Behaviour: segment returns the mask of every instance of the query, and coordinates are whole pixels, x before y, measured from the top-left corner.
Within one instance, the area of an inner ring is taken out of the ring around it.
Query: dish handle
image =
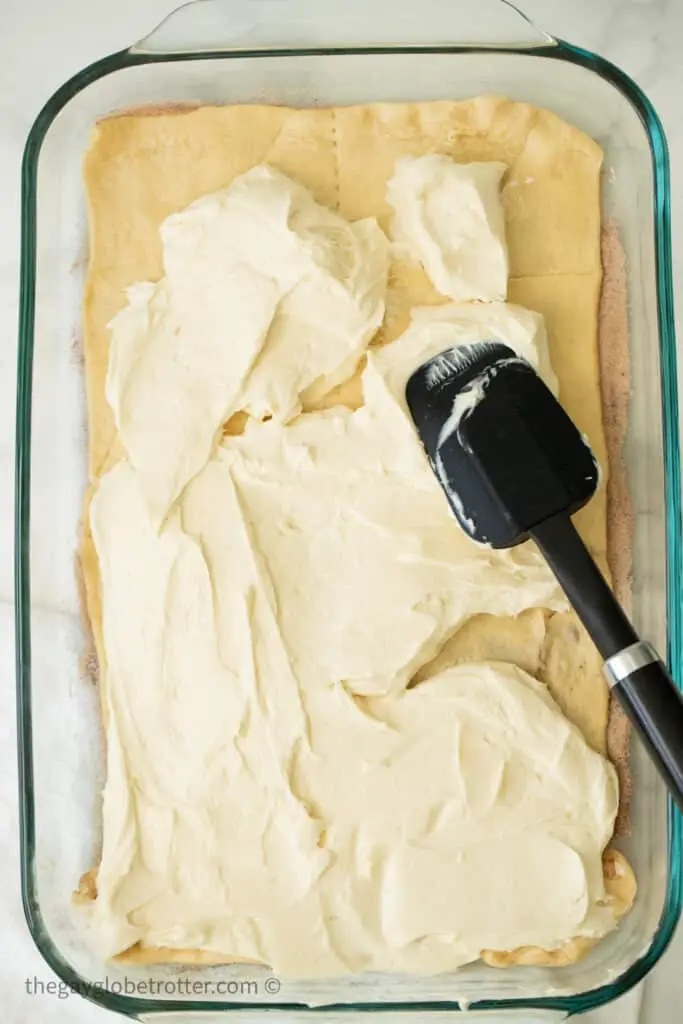
[[[343,3],[321,3],[317,0],[192,0],[172,12],[150,33],[131,47],[131,53],[159,55],[274,50],[328,49],[336,50],[367,48],[390,49],[396,47],[426,48],[430,47],[487,48],[506,50],[535,49],[557,44],[555,39],[537,26],[509,0],[422,0],[418,3],[413,0],[347,0]]]

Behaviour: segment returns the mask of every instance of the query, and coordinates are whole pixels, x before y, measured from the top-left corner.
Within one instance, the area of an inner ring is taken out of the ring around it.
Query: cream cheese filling
[[[443,155],[430,154],[416,157],[405,156],[398,160],[387,190],[387,200],[393,210],[392,236],[398,251],[421,264],[437,290],[443,295],[460,302],[475,300],[488,301],[505,299],[507,295],[508,271],[504,213],[500,192],[501,180],[507,168],[502,162],[457,163]]]
[[[540,317],[501,303],[418,312],[404,337],[367,355],[360,410],[337,408],[291,419],[305,390],[356,357],[384,303],[375,260],[384,244],[370,222],[361,229],[377,242],[342,278],[362,323],[352,345],[337,321],[301,364],[289,360],[298,330],[271,337],[283,301],[269,305],[272,320],[254,327],[244,348],[197,335],[189,296],[182,344],[155,331],[153,311],[114,347],[110,394],[128,456],[102,478],[91,505],[91,523],[100,564],[107,671],[107,779],[103,799],[104,841],[93,917],[101,945],[111,954],[134,944],[199,949],[268,963],[282,976],[307,977],[371,970],[435,973],[475,960],[482,950],[532,945],[552,950],[573,936],[602,936],[616,924],[603,885],[601,854],[611,835],[618,799],[615,771],[562,715],[542,684],[503,662],[457,665],[410,687],[410,682],[461,625],[479,613],[514,615],[533,607],[562,610],[567,604],[539,553],[529,545],[501,553],[471,543],[454,521],[409,420],[402,392],[409,372],[440,348],[496,335],[551,375]],[[221,256],[213,216],[194,223],[177,214],[171,227],[193,235],[164,265],[188,285]],[[243,408],[247,395],[253,412],[273,412],[270,422],[250,421],[243,436],[214,441],[225,411]],[[294,230],[290,206],[283,238],[294,268],[310,258],[310,235]],[[271,202],[270,173],[252,173],[240,211]],[[279,198],[304,191],[276,175]],[[273,216],[262,232],[265,268],[267,243],[280,221]],[[163,436],[175,408],[185,424]],[[220,400],[206,397],[206,381],[215,381]],[[356,238],[357,225],[341,225],[342,238]],[[329,259],[320,294],[332,285]],[[193,336],[202,358],[192,363]],[[121,355],[128,341],[140,351]]]
[[[165,221],[161,228],[164,276],[158,283],[138,283],[128,290],[128,305],[113,319],[107,395],[126,454],[138,472],[155,520],[162,522],[172,502],[208,459],[222,424],[239,408],[259,418],[269,415],[285,420],[301,411],[300,395],[316,399],[353,374],[367,344],[383,320],[389,243],[374,219],[351,224],[315,201],[307,190],[269,167],[259,166],[236,179],[227,189],[201,198]]]

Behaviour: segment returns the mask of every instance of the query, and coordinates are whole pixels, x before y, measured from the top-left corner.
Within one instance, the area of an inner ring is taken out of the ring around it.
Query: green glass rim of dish
[[[15,469],[15,622],[22,901],[28,926],[42,957],[64,983],[96,1003],[127,1015],[185,1012],[273,1011],[283,1013],[404,1013],[457,1012],[463,1009],[459,1002],[433,1001],[328,1004],[314,1008],[302,1003],[266,1003],[144,999],[118,994],[86,982],[56,949],[44,923],[36,895],[31,694],[30,577],[30,474],[33,338],[34,334],[37,166],[42,143],[55,117],[77,93],[104,76],[135,65],[181,61],[327,55],[509,53],[574,63],[600,75],[624,95],[639,116],[647,135],[652,156],[661,384],[661,402],[666,513],[666,594],[668,633],[667,660],[679,687],[683,676],[683,590],[678,405],[678,395],[671,256],[669,155],[665,135],[659,117],[645,94],[627,74],[601,56],[556,39],[547,45],[520,48],[510,47],[442,45],[429,46],[309,47],[299,49],[227,50],[154,54],[119,51],[87,66],[58,89],[39,112],[26,141],[22,166],[21,266]],[[668,883],[664,910],[649,949],[615,981],[580,994],[539,998],[472,1001],[468,1011],[547,1010],[577,1015],[618,998],[644,978],[665,951],[678,924],[683,898],[683,878],[681,818],[668,798]]]

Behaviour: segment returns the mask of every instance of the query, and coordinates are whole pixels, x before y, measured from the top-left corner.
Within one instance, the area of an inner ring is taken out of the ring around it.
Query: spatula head
[[[511,547],[525,540],[536,525],[562,512],[571,515],[588,502],[598,486],[599,470],[591,449],[557,400],[530,365],[505,345],[495,341],[456,347],[433,358],[413,373],[405,389],[408,406],[430,461],[461,526],[473,539],[496,548]]]

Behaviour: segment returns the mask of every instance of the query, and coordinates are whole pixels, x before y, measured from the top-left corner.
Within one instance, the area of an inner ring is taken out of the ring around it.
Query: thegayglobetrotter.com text
[[[262,980],[242,979],[218,980],[203,980],[186,977],[159,979],[137,979],[126,977],[106,978],[92,982],[80,981],[71,985],[56,979],[45,980],[34,976],[25,978],[25,991],[30,996],[66,999],[73,995],[79,995],[88,998],[100,989],[118,995],[171,999],[212,998],[218,999],[233,998],[257,998],[261,996],[273,996],[279,993],[282,983],[272,976]]]

